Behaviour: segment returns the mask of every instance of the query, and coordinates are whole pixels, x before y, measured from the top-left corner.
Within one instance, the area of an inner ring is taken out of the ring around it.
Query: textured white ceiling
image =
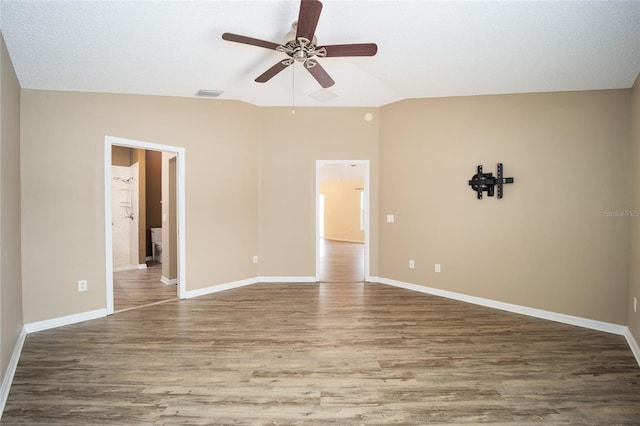
[[[253,79],[284,57],[284,53],[223,41],[220,34],[230,32],[280,43],[298,14],[299,0],[225,1],[109,1],[0,1],[0,26],[22,87],[36,89],[146,94],[191,97],[200,89],[223,89],[222,99],[237,99],[263,106],[289,106],[293,101],[300,106],[378,106],[408,98],[620,88],[630,88],[640,70],[640,1],[500,1],[494,2],[325,0],[316,33],[319,45],[366,42],[378,43],[378,54],[371,58],[326,58],[319,60],[336,82],[329,90],[338,96],[324,103],[308,96],[322,88],[298,63],[262,85]]]

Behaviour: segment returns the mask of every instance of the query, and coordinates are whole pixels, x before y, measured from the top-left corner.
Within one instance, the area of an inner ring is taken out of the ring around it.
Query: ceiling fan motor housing
[[[326,48],[316,48],[316,44],[303,37],[297,37],[299,38],[288,41],[285,45],[279,46],[275,49],[285,53],[297,62],[305,62],[306,60],[315,56],[322,57],[326,55]]]

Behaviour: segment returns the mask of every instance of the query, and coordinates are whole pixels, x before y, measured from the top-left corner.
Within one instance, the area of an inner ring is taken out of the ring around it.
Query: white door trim
[[[178,274],[178,297],[182,299],[186,298],[186,253],[185,186],[185,148],[129,139],[110,136],[105,136],[104,152],[105,218],[106,290],[106,307],[107,315],[111,315],[114,311],[112,242],[111,181],[112,146],[121,146],[147,150],[171,152],[177,154],[177,214],[178,260],[177,264]]]
[[[325,165],[336,165],[353,164],[364,165],[365,171],[364,182],[365,180],[364,197],[364,281],[370,281],[370,160],[316,160],[316,177],[315,181],[316,185],[315,198],[316,233],[316,281],[320,281],[320,244],[319,225],[320,217],[319,206],[320,184],[320,168]]]

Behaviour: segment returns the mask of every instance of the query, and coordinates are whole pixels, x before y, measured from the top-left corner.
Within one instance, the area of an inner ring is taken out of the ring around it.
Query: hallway
[[[364,274],[364,244],[330,240],[322,238],[320,242],[320,282],[363,282],[365,277]]]
[[[177,290],[176,285],[166,285],[160,281],[162,273],[162,264],[149,262],[148,268],[144,269],[116,272],[113,275],[114,297],[114,313],[158,303],[173,299],[177,299]]]

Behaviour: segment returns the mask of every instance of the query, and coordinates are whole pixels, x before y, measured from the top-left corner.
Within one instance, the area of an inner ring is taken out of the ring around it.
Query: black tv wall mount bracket
[[[503,163],[497,163],[497,177],[494,177],[492,173],[483,173],[483,169],[482,165],[477,165],[477,172],[468,183],[477,194],[478,199],[483,199],[483,192],[487,192],[488,196],[494,196],[494,187],[497,187],[497,198],[500,199],[503,197],[503,184],[509,184],[514,183],[514,178],[510,177],[503,177]]]

